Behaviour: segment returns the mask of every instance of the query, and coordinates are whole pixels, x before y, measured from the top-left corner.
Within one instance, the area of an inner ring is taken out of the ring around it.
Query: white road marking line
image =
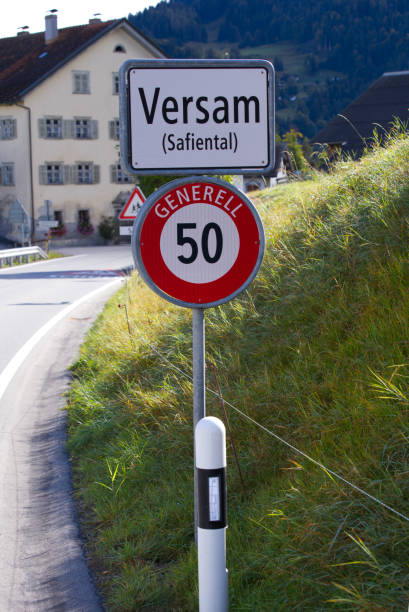
[[[61,320],[82,303],[92,298],[101,292],[105,291],[115,283],[119,283],[123,281],[123,277],[117,278],[103,286],[85,295],[61,311],[51,319],[32,336],[21,348],[14,356],[0,374],[0,401],[12,379],[32,350],[45,335]]]

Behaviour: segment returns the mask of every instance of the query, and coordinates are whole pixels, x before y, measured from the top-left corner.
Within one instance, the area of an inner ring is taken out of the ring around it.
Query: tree
[[[295,130],[296,129],[291,128],[288,132],[285,133],[282,139],[287,145],[292,157],[297,170],[301,172],[307,169],[307,163],[303,153],[302,147],[299,141],[303,137],[302,133]]]
[[[179,176],[157,175],[142,175],[138,177],[140,188],[146,197],[150,195],[155,191],[161,186],[175,179],[180,178]]]
[[[275,56],[273,62],[274,67],[276,71],[284,72],[284,64],[282,58],[278,56]]]

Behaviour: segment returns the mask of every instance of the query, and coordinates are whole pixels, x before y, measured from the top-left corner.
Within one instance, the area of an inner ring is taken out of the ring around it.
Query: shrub
[[[103,216],[100,223],[99,222],[98,229],[99,233],[104,240],[115,240],[119,235],[119,224],[118,219],[112,216],[106,217],[108,216]]]

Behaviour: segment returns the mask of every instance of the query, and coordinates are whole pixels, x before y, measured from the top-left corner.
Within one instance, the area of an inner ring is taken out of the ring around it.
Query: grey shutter
[[[96,184],[100,182],[100,166],[98,165],[93,165],[93,183]]]
[[[14,119],[12,121],[12,138],[16,138],[17,136],[17,121],[18,120]]]
[[[71,166],[67,165],[63,165],[63,184],[68,184],[72,182],[72,171]]]
[[[62,124],[62,130],[63,138],[74,138],[74,120],[63,120]]]
[[[111,139],[115,139],[115,121],[109,121],[109,138]]]
[[[2,173],[2,168],[0,165],[0,185],[4,184],[3,183],[3,181],[2,178],[3,180]]]
[[[90,93],[90,72],[88,71],[84,71],[82,75],[82,93]]]
[[[91,120],[90,125],[91,123],[90,128],[91,138],[93,139],[97,139],[98,137],[98,121],[96,120]]]
[[[46,138],[46,120],[44,119],[40,119],[38,120],[39,136],[41,138]]]
[[[79,164],[76,164],[71,167],[71,171],[70,178],[73,184],[79,184],[79,175],[78,168]]]
[[[46,165],[40,165],[39,168],[39,182],[42,186],[43,185],[47,184],[47,170]]]
[[[111,182],[113,183],[117,183],[117,166],[116,164],[112,164],[110,167],[111,175]]]

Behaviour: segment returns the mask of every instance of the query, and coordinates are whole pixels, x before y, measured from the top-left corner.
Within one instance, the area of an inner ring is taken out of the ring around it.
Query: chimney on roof
[[[101,23],[101,19],[100,17],[101,13],[94,13],[93,18],[90,18],[89,20],[89,24],[94,24]]]
[[[29,30],[29,26],[25,25],[27,26],[23,26],[17,29],[21,30],[17,33],[17,36],[28,35],[29,33],[28,28]]]
[[[58,36],[57,19],[57,9],[52,9],[49,14],[45,16],[45,42],[48,43],[52,42]]]

